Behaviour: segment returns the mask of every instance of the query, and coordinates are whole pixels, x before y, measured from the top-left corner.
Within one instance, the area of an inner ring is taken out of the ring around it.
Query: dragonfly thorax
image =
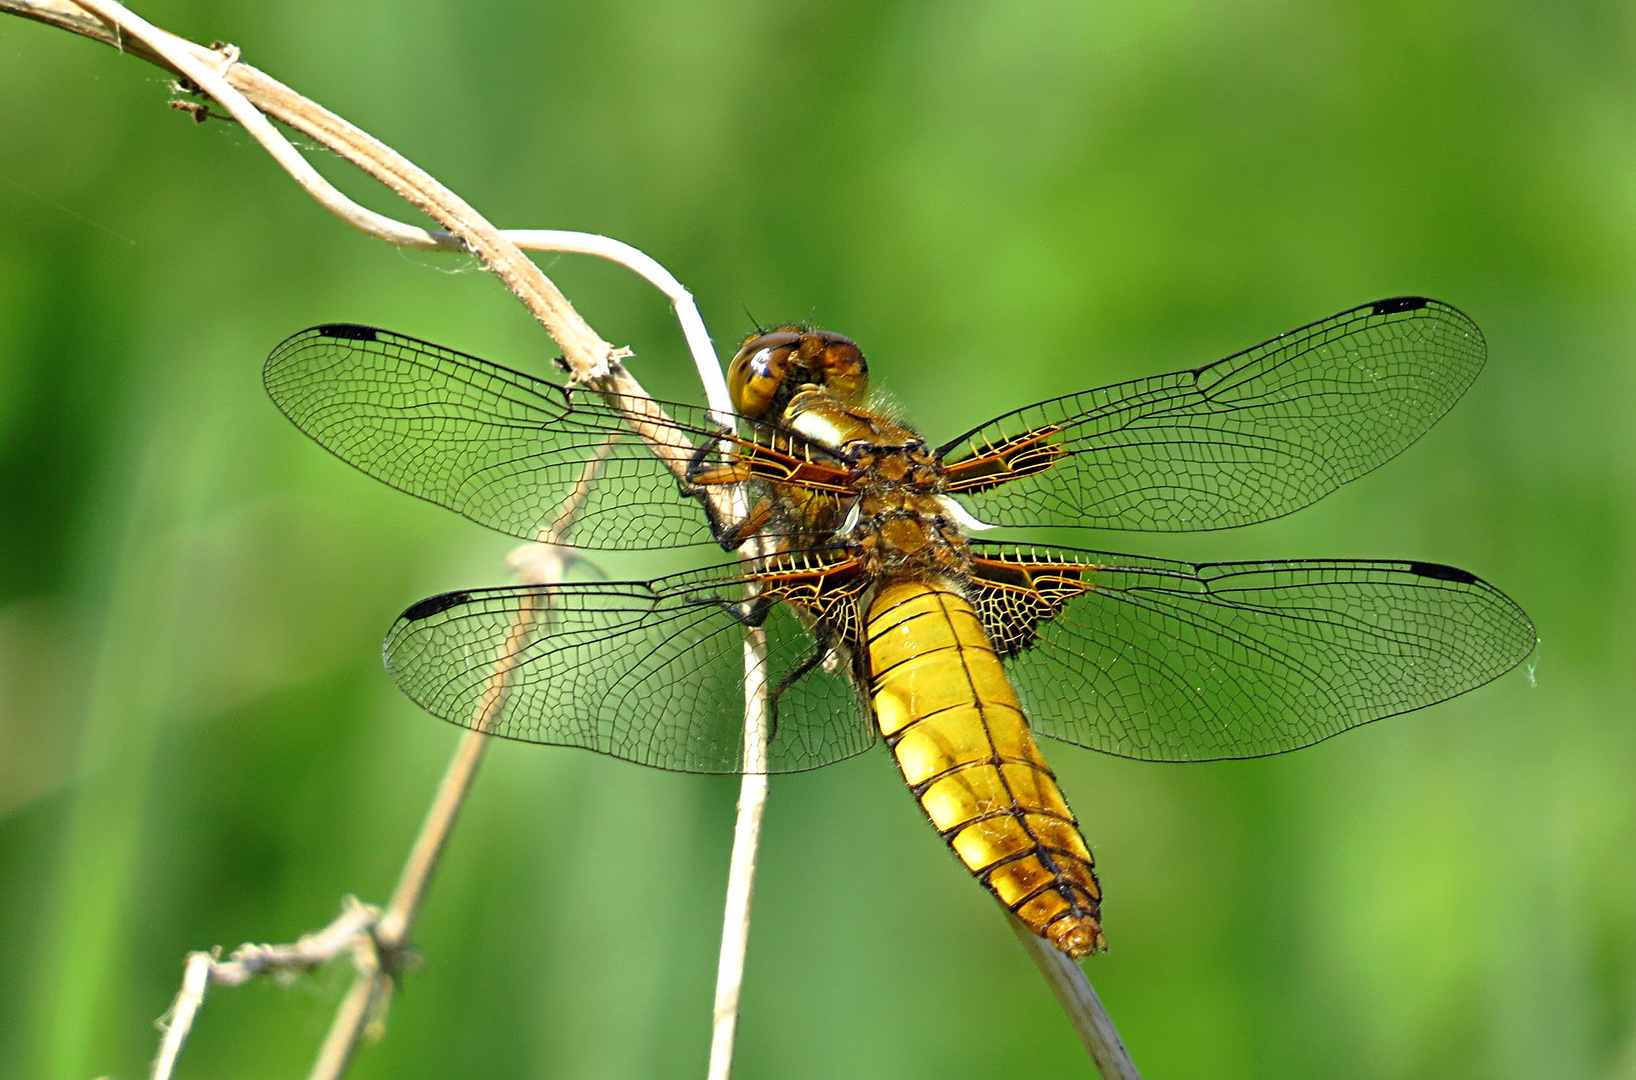
[[[858,495],[848,521],[852,524],[841,539],[857,545],[871,572],[913,577],[940,576],[965,571],[970,558],[966,534],[959,524],[949,517],[940,494],[942,472],[932,463],[916,462],[917,455],[906,449],[877,457],[872,468],[859,470]]]
[[[970,559],[964,530],[946,514],[944,469],[919,434],[862,405],[843,401],[823,387],[806,387],[791,398],[779,423],[838,456],[848,466],[852,499],[833,538],[860,550],[869,572],[921,578],[937,577],[963,571]]]
[[[929,464],[935,460],[926,448],[924,439],[917,433],[889,420],[873,409],[846,401],[823,387],[805,386],[794,395],[785,407],[780,421],[781,425],[857,466],[865,468],[893,453],[903,453],[920,462]]]

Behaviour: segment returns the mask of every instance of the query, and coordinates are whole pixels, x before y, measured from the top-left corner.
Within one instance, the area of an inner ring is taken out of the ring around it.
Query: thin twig
[[[304,936],[291,944],[274,945],[246,943],[222,961],[215,952],[193,952],[187,958],[182,986],[170,1010],[159,1022],[164,1035],[151,1075],[153,1080],[167,1080],[173,1073],[179,1054],[189,1035],[210,984],[238,986],[261,974],[287,975],[314,970],[343,953],[355,950],[360,939],[366,941],[381,912],[348,896],[344,902],[342,914],[323,929]]]
[[[331,1080],[343,1074],[372,1021],[380,1017],[388,1000],[414,918],[461,809],[473,785],[489,740],[480,730],[465,731],[444,774],[403,869],[387,910],[395,916],[390,931],[383,920],[375,929],[373,956],[366,956],[335,1015],[309,1076],[315,1080]]]
[[[763,627],[747,631],[745,646],[746,692],[741,789],[737,805],[733,847],[729,868],[713,1014],[713,1028],[707,1080],[727,1080],[731,1072],[750,923],[750,913],[761,825],[768,792],[767,686],[765,676],[766,636]]]
[[[261,117],[264,111],[345,154],[346,143],[336,147],[330,140],[337,134],[350,135],[362,156],[345,155],[361,166],[377,165],[369,171],[414,202],[415,168],[388,148],[238,59],[236,51],[223,54],[150,27],[146,36],[124,40],[107,29],[116,19],[133,28],[136,17],[113,3],[74,5],[62,0],[0,0],[0,12],[14,13],[106,42],[190,79],[221,102],[308,194],[348,225],[395,246],[420,250],[469,251],[469,245],[456,231],[424,229],[369,210],[340,192],[302,157],[299,151]],[[499,237],[520,249],[587,254],[614,261],[643,276],[671,301],[711,407],[725,426],[733,410],[710,338],[691,294],[663,265],[632,245],[601,235],[562,230],[498,230]],[[82,9],[107,12],[108,23],[87,17]],[[146,46],[147,36],[163,44],[162,50]]]
[[[1140,1080],[1140,1075],[1113,1023],[1080,965],[1030,929],[1007,909],[1011,926],[1053,993],[1104,1080]]]
[[[536,265],[469,204],[396,151],[335,114],[239,59],[237,48],[208,49],[149,24],[112,0],[87,0],[76,6],[61,0],[0,0],[0,9],[114,45],[186,77],[220,103],[302,187],[330,211],[355,228],[404,247],[467,251],[482,261],[557,341],[573,379],[600,393],[681,480],[694,447],[620,363],[624,353],[600,338]],[[300,131],[365,171],[448,230],[442,234],[402,224],[352,202],[331,186],[267,120],[263,113]],[[661,276],[652,279],[674,302],[711,407],[723,421],[731,411],[725,383],[690,295],[660,266]],[[528,229],[523,237],[533,248],[580,251],[624,262],[646,276],[658,264],[635,249],[604,237]],[[711,490],[704,496],[718,501],[717,511],[729,521],[728,493]],[[77,7],[97,16],[89,20]]]
[[[644,277],[670,300],[705,392],[707,402],[718,424],[732,427],[734,410],[714,347],[692,294],[660,263],[632,245],[601,235],[561,230],[507,230],[500,234],[523,249],[593,255],[623,265]],[[439,238],[448,234],[435,233]]]
[[[463,736],[442,779],[389,902],[372,935],[378,962],[362,966],[335,1016],[308,1080],[334,1080],[344,1074],[363,1036],[372,1029],[379,1032],[413,924],[459,814],[469,794],[489,742],[488,729],[499,714],[525,651],[526,640],[548,608],[545,594],[536,594],[518,613],[499,652],[470,729]],[[564,499],[553,522],[528,549],[526,558],[515,552],[509,561],[526,584],[549,585],[562,581],[571,556],[560,546],[589,493],[613,443],[607,439],[585,466],[578,481]]]
[[[170,1011],[159,1023],[164,1033],[151,1075],[153,1080],[169,1080],[198,1010],[203,1002],[214,958],[208,952],[195,952],[188,955],[181,989]]]
[[[227,960],[216,960],[211,967],[211,983],[236,987],[259,975],[269,973],[286,974],[314,970],[352,948],[359,937],[369,933],[380,917],[380,910],[348,896],[343,902],[343,913],[327,926],[288,945],[244,944],[233,952]]]

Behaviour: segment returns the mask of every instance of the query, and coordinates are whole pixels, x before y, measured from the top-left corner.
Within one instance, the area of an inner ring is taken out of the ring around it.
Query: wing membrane
[[[423,708],[448,721],[521,741],[586,748],[646,765],[685,772],[734,773],[742,768],[744,596],[741,565],[644,581],[481,589],[433,597],[409,608],[393,627],[385,643],[386,664],[399,687]],[[815,665],[778,699],[776,728],[769,749],[769,772],[790,772],[815,768],[864,751],[875,741],[875,728],[863,715],[845,667]],[[814,655],[814,641],[791,605],[778,603],[766,613],[769,685],[776,687]]]
[[[1487,351],[1478,327],[1459,310],[1431,299],[1407,297],[1364,304],[1203,367],[1129,382],[1040,403],[1001,417],[958,438],[938,450],[949,464],[949,491],[966,496],[976,516],[998,526],[1083,526],[1148,531],[1183,531],[1227,528],[1275,518],[1301,508],[1380,465],[1407,447],[1449,409],[1479,373]]]
[[[591,391],[564,387],[464,354],[384,330],[348,324],[332,324],[301,331],[276,347],[264,367],[264,382],[275,403],[303,431],[339,458],[400,490],[449,508],[476,522],[523,539],[536,539],[560,512],[565,497],[596,474],[575,517],[568,542],[582,547],[632,549],[708,543],[713,537],[698,504],[683,494],[665,462],[633,435],[622,417]],[[663,403],[676,425],[702,446],[718,435],[704,410],[683,404]],[[692,456],[692,447],[678,447],[669,454],[684,469]]]
[[[1197,564],[1078,550],[1012,549],[986,543],[974,545],[980,578],[979,609],[1002,652],[1013,653],[1009,670],[1034,728],[1057,739],[1122,756],[1147,760],[1188,761],[1261,756],[1301,748],[1367,722],[1437,703],[1486,683],[1520,663],[1535,644],[1535,632],[1525,613],[1499,590],[1464,571],[1436,564],[1380,561],[1304,561]]]

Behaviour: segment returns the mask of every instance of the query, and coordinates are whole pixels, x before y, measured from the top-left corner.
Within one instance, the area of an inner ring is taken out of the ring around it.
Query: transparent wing
[[[645,581],[481,589],[435,596],[410,607],[392,628],[383,647],[388,668],[397,685],[428,712],[456,724],[527,742],[580,747],[650,766],[696,773],[741,772],[744,668],[744,575],[739,565]],[[876,737],[843,665],[815,665],[778,698],[776,727],[769,749],[769,772],[790,772],[816,768],[867,750]],[[815,655],[814,639],[793,607],[779,602],[766,611],[769,686],[778,686]]]
[[[1201,368],[1129,382],[1036,404],[985,424],[939,448],[949,468],[949,489],[965,498],[978,518],[1002,526],[1079,526],[1152,531],[1215,530],[1267,520],[1302,508],[1395,456],[1428,429],[1465,391],[1485,363],[1486,345],[1476,325],[1457,309],[1431,299],[1405,297],[1364,304]]]
[[[1301,748],[1368,722],[1440,702],[1490,681],[1520,663],[1537,640],[1527,615],[1499,590],[1464,571],[1438,564],[1379,561],[1306,561],[1198,564],[1069,549],[1013,549],[978,543],[979,609],[1001,652],[1013,656],[1008,668],[1033,726],[1045,735],[1117,755],[1148,760],[1190,761],[1261,756]]]
[[[560,512],[564,499],[594,472],[596,477],[576,515],[568,542],[581,547],[639,549],[707,543],[713,538],[698,504],[680,492],[678,483],[653,451],[631,434],[624,420],[591,392],[566,388],[474,357],[381,329],[332,323],[302,331],[275,347],[264,367],[264,382],[275,403],[301,430],[342,460],[398,489],[453,510],[474,521],[519,538],[535,540]],[[666,402],[664,409],[701,446],[715,434],[703,409]],[[684,468],[693,451],[679,448],[674,453]]]

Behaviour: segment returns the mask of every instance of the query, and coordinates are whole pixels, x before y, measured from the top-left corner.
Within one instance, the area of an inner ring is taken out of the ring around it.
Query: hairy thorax
[[[948,515],[943,470],[920,435],[867,408],[843,404],[820,390],[797,395],[786,409],[784,425],[839,455],[854,470],[856,499],[851,506],[835,508],[841,518],[833,539],[856,547],[864,558],[866,571],[901,577],[937,577],[964,572],[970,557],[963,528]]]

